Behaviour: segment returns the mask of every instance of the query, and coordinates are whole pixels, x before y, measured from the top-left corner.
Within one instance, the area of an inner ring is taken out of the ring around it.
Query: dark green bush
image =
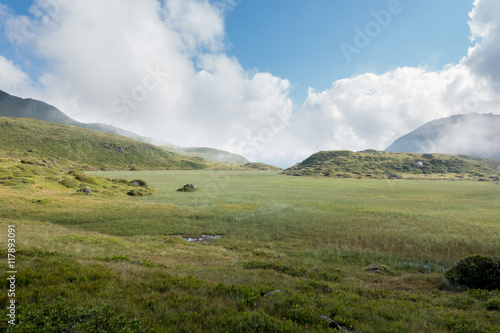
[[[144,188],[137,188],[139,189],[134,189],[127,192],[127,195],[132,196],[137,196],[141,197],[150,196],[152,195],[152,191]]]
[[[58,183],[68,188],[74,188],[78,187],[80,183],[78,180],[67,177],[65,178]]]
[[[73,170],[68,173],[68,174],[74,177],[75,177],[76,180],[90,184],[95,185],[101,186],[102,185],[98,179],[92,176],[89,176],[76,170]]]
[[[491,299],[486,305],[486,309],[490,311],[497,310],[495,311],[500,311],[500,299]]]
[[[451,268],[445,272],[445,277],[452,283],[465,286],[469,288],[478,289],[484,289],[489,290],[500,289],[500,260],[497,258],[479,255],[474,255],[461,259]]]

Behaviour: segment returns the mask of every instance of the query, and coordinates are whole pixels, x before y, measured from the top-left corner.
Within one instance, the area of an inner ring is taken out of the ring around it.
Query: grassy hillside
[[[20,161],[15,159],[0,159],[0,191],[2,188],[13,188],[29,195],[41,191],[50,195],[45,198],[37,201],[33,199],[32,203],[47,204],[53,201],[51,194],[70,196],[77,195],[92,196],[93,198],[135,196],[142,197],[152,195],[154,192],[145,181],[135,179],[131,182],[124,179],[112,179],[99,176],[95,177],[87,175],[77,170],[65,170],[63,165],[56,162],[52,162],[47,164],[35,164],[29,163],[24,160]]]
[[[196,157],[203,158],[205,161],[214,163],[235,164],[246,164],[250,162],[244,157],[240,155],[212,148],[200,147],[188,147],[188,148],[172,146],[165,146],[164,148],[169,151],[172,151],[183,155]]]
[[[57,168],[29,165],[23,172],[35,172],[34,183],[0,185],[0,243],[5,246],[8,225],[16,225],[16,262],[18,290],[16,297],[18,325],[7,332],[52,331],[73,332],[335,332],[321,316],[329,317],[341,326],[343,332],[498,332],[500,328],[500,293],[496,291],[470,290],[450,285],[442,275],[459,258],[472,254],[499,255],[499,187],[490,182],[455,182],[422,180],[407,182],[299,177],[286,177],[273,172],[182,171],[92,172],[87,175],[107,184],[107,179],[126,179],[122,185],[140,177],[157,190],[156,195],[138,199],[124,194],[99,192],[93,197],[74,194],[75,190],[59,185],[63,177],[77,177],[66,173],[50,175]],[[5,289],[0,291],[0,317],[6,318],[7,297]],[[187,183],[197,184],[199,192],[181,193],[175,190]],[[3,159],[0,166],[13,174],[19,162]],[[223,237],[196,243],[186,241],[204,235],[219,235]],[[6,255],[3,251],[0,269],[7,271]],[[0,321],[0,331],[6,331],[6,319]]]
[[[286,169],[283,173],[287,175],[302,176],[318,176],[352,178],[401,178],[437,178],[450,179],[491,180],[497,181],[500,174],[500,161],[486,159],[465,155],[427,154],[399,153],[371,150],[361,152],[343,151],[324,151],[314,154],[302,162],[290,168]]]
[[[155,146],[128,138],[88,129],[65,125],[56,124],[27,118],[25,119],[0,117],[0,151],[7,156],[22,158],[34,164],[47,164],[55,161],[90,169],[122,168],[145,169],[198,169],[205,168],[206,164],[199,158],[183,156],[172,152],[168,152]]]
[[[87,128],[107,133],[119,135],[145,142],[151,142],[152,139],[138,135],[132,132],[120,128],[105,124],[93,123],[81,123],[73,119],[55,107],[44,102],[32,99],[25,99],[10,95],[5,92],[0,90],[0,117],[31,118],[44,121],[61,124]]]

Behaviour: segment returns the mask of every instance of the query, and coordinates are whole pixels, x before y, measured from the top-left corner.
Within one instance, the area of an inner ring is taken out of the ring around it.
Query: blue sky
[[[273,1],[263,0],[242,0],[235,9],[227,15],[227,33],[230,44],[229,54],[236,56],[242,65],[250,69],[255,68],[289,79],[295,87],[293,91],[299,102],[306,98],[308,85],[319,91],[328,88],[334,81],[367,72],[383,73],[399,66],[421,66],[438,69],[447,64],[455,64],[466,55],[468,48],[471,44],[469,39],[468,14],[472,8],[473,0],[401,0],[399,6],[403,9],[401,13],[393,16],[390,24],[382,29],[380,34],[371,41],[370,45],[359,54],[353,55],[351,63],[347,62],[339,46],[343,42],[352,44],[356,34],[355,27],[365,28],[368,23],[374,20],[371,11],[379,12],[387,9],[389,0],[371,0],[343,1],[321,0],[308,1],[304,0]]]
[[[0,89],[18,96],[37,98],[57,107],[78,121],[106,123],[183,146],[207,146],[240,153],[250,159],[287,167],[320,150],[339,149],[385,149],[396,139],[429,121],[462,113],[499,113],[500,95],[500,4],[498,0],[220,0],[116,0],[96,1],[80,0],[26,1],[0,0]]]

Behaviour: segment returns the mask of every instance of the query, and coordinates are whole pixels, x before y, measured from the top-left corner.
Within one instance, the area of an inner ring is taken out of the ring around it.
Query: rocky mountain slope
[[[465,154],[500,160],[500,115],[488,114],[464,114],[441,119],[435,120],[425,124],[414,131],[398,139],[385,150],[389,152],[435,153],[458,154]]]

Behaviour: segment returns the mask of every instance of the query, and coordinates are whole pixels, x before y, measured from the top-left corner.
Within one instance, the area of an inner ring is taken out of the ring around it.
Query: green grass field
[[[7,332],[109,332],[333,332],[321,315],[329,317],[342,326],[344,331],[361,332],[496,332],[500,330],[499,292],[460,289],[448,283],[442,273],[458,259],[473,254],[499,256],[500,250],[500,187],[493,182],[410,180],[371,180],[292,177],[267,171],[185,171],[98,172],[88,174],[96,177],[144,179],[157,191],[151,197],[139,198],[94,191],[94,197],[80,196],[46,178],[35,183],[0,187],[1,241],[5,245],[7,225],[16,225],[18,257],[18,327]],[[199,237],[203,235],[222,235],[219,239],[201,243],[187,242],[183,237]],[[188,183],[196,184],[199,191],[188,193],[175,191]],[[0,314],[5,318],[7,295],[2,289]],[[370,272],[366,267],[372,264],[388,268],[378,273]],[[2,250],[2,270],[7,271],[5,254]],[[0,331],[6,331],[6,320],[1,320]]]

